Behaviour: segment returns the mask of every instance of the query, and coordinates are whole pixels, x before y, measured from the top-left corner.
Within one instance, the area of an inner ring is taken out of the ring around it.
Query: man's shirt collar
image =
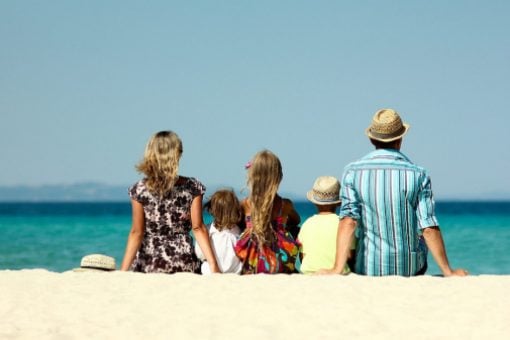
[[[411,162],[404,154],[399,151],[395,149],[376,149],[368,154],[364,157],[363,158],[364,160],[373,159],[388,159],[401,160],[409,162]]]

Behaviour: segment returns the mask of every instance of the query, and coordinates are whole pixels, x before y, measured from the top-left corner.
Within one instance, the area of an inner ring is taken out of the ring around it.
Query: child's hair
[[[149,191],[161,197],[165,196],[173,187],[178,177],[177,176],[180,158],[183,150],[181,141],[177,134],[171,131],[160,131],[151,137],[146,146],[143,160],[136,166],[137,170],[146,175],[146,185]]]
[[[233,191],[225,189],[223,190],[219,190],[214,193],[211,198],[205,205],[205,209],[213,216],[215,227],[220,231],[224,229],[233,227],[239,223],[242,217],[240,205],[238,199]]]
[[[264,150],[257,153],[254,157],[248,169],[248,178],[247,182],[250,193],[248,199],[250,205],[252,226],[252,230],[261,243],[269,243],[273,237],[271,223],[273,204],[279,185],[283,177],[282,168],[280,161],[277,156],[268,150]]]

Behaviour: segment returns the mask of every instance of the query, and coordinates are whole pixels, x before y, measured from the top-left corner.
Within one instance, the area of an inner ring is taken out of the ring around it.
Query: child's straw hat
[[[315,181],[312,189],[307,194],[307,199],[313,203],[319,205],[324,205],[337,204],[341,202],[339,196],[340,184],[338,180],[334,177],[330,176],[319,176]]]

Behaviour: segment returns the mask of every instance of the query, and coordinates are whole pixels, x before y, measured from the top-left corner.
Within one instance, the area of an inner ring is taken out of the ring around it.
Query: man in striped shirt
[[[452,270],[448,261],[442,237],[434,211],[434,203],[430,179],[425,169],[414,164],[400,151],[403,136],[408,132],[409,125],[403,122],[396,111],[389,109],[384,109],[376,112],[371,125],[366,132],[376,150],[359,160],[348,165],[344,170],[341,192],[342,206],[340,212],[341,219],[337,240],[337,252],[335,266],[329,273],[341,273],[348,258],[349,250],[357,229],[358,243],[356,253],[354,272],[365,275],[376,276],[392,275],[411,276],[424,274],[427,267],[427,246],[433,256],[444,276],[459,275],[467,275],[467,271],[460,269]]]

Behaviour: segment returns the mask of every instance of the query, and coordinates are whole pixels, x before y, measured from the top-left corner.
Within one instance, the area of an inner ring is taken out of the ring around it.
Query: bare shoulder
[[[295,209],[293,202],[290,199],[286,198],[282,198],[282,211],[284,214],[285,215],[289,215],[294,213]]]
[[[247,198],[245,198],[241,200],[240,204],[242,211],[246,214],[250,212],[250,206],[249,202]]]
[[[183,176],[178,176],[175,182],[175,186],[183,186],[189,183],[191,178]]]
[[[291,204],[292,206],[293,202],[291,199],[287,198],[282,198],[283,202],[286,204]]]
[[[287,198],[282,198],[282,203],[284,208],[289,208],[289,209],[294,207],[293,201]]]

